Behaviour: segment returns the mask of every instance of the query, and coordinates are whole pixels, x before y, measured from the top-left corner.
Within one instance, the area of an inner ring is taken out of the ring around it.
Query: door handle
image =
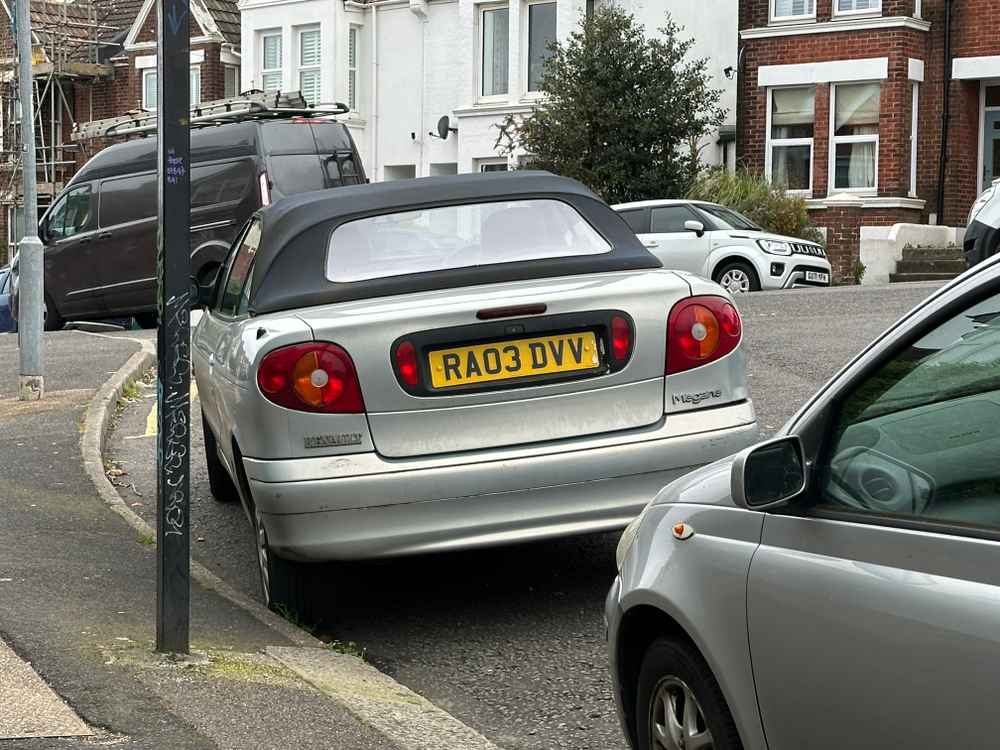
[[[98,234],[98,239],[105,239],[109,238],[113,236],[113,232],[109,231],[105,231]]]
[[[87,237],[82,237],[78,240],[79,244],[87,244],[91,242],[92,242],[93,236],[85,236]]]
[[[646,248],[654,248],[659,246],[659,242],[654,240],[643,240],[642,243]]]

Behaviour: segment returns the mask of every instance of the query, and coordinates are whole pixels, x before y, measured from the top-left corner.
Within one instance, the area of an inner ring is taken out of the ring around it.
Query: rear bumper
[[[582,439],[563,440],[529,446],[416,459],[387,459],[371,453],[344,456],[273,461],[243,459],[255,502],[262,513],[270,544],[279,555],[299,560],[366,559],[483,546],[623,528],[661,488],[690,469],[731,454],[756,441],[758,433],[752,404],[744,403],[671,416],[650,427]]]

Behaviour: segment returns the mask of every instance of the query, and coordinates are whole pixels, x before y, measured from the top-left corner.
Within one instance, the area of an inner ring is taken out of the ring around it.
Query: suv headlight
[[[996,194],[997,186],[995,182],[981,195],[973,205],[970,211],[967,222],[967,226],[970,226],[978,215],[993,198]]]
[[[757,242],[761,249],[770,254],[788,256],[792,254],[791,247],[788,242],[773,240],[758,240]]]

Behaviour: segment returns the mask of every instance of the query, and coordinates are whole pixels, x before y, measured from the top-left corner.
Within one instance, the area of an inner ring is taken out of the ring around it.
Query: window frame
[[[817,0],[804,0],[807,2],[812,2],[812,13],[797,15],[777,15],[776,11],[776,7],[778,0],[768,0],[769,12],[769,24],[791,24],[809,21],[815,21],[817,17],[816,12]]]
[[[836,120],[836,101],[837,89],[842,86],[854,86],[875,85],[879,86],[880,93],[879,106],[881,115],[881,79],[871,81],[855,81],[835,83],[830,84],[828,177],[828,196],[842,193],[855,194],[861,196],[877,196],[879,187],[880,136],[881,124],[877,125],[879,129],[875,134],[867,135],[837,136],[835,132]],[[836,186],[836,149],[839,144],[868,143],[875,143],[874,164],[874,186],[859,188],[840,188]]]
[[[508,159],[500,158],[486,158],[477,160],[476,165],[478,172],[484,174],[494,172],[507,172],[511,171],[511,166]],[[505,169],[488,169],[488,167],[497,167],[502,165]]]
[[[353,24],[348,27],[347,82],[348,106],[351,112],[356,113],[360,111],[358,103],[359,56],[360,26]]]
[[[156,67],[142,69],[142,109],[153,112],[158,110],[158,71]],[[190,80],[189,106],[193,108],[201,105],[202,77],[200,64],[192,64],[190,68],[189,76]],[[151,77],[156,83],[156,106],[149,106],[148,98],[147,81]],[[197,85],[194,83],[197,76]]]
[[[302,79],[303,73],[314,73],[318,76],[317,97],[316,102],[308,102],[312,106],[318,106],[322,98],[323,77],[322,72],[323,52],[322,47],[323,41],[322,28],[318,23],[296,28],[296,75],[299,91],[303,93]],[[307,65],[303,63],[303,36],[311,33],[316,33],[318,37],[318,62]]]
[[[994,278],[977,289],[936,305],[928,315],[915,323],[861,368],[852,367],[826,386],[805,408],[801,417],[790,426],[789,434],[801,436],[806,444],[814,443],[814,466],[824,466],[836,446],[830,428],[841,415],[844,404],[864,383],[917,342],[962,312],[1000,293],[1000,278]],[[812,471],[805,495],[788,505],[763,512],[772,514],[853,523],[890,529],[909,530],[967,538],[1000,541],[1000,529],[937,519],[859,511],[819,503],[818,486],[819,471]],[[884,335],[888,336],[906,324],[905,319]]]
[[[281,91],[284,87],[284,49],[283,32],[280,30],[270,30],[258,32],[260,41],[259,48],[260,55],[258,68],[260,76],[260,88],[267,93],[268,90],[264,80],[269,76],[277,75],[279,80],[277,91]],[[273,38],[278,38],[278,67],[274,68],[265,68],[266,55],[265,53],[267,40]]]
[[[158,80],[157,81],[158,72],[156,67],[144,69],[142,73],[142,109],[149,111],[156,111],[158,106],[158,88],[156,91],[157,100],[154,106],[149,107],[148,96],[147,80],[151,77],[154,81],[154,86],[158,87]]]
[[[765,175],[770,182],[773,178],[773,148],[781,147],[809,146],[809,187],[804,189],[785,189],[789,195],[810,198],[813,193],[815,182],[815,130],[816,126],[815,111],[815,101],[816,89],[815,85],[797,85],[791,86],[768,87],[766,101],[766,109],[765,168]],[[814,97],[813,122],[814,134],[812,138],[773,138],[772,133],[773,101],[773,91],[778,90],[808,89],[813,88]]]
[[[558,4],[556,0],[528,0],[523,3],[524,12],[523,17],[524,21],[521,45],[523,61],[521,67],[524,78],[524,91],[526,96],[533,97],[540,97],[544,95],[540,89],[532,89],[530,77],[531,62],[530,55],[531,29],[531,7],[538,5],[553,5],[556,11],[556,38],[558,38]]]
[[[227,64],[224,67],[224,94],[225,98],[237,97],[240,93],[240,66]],[[229,78],[232,73],[233,77],[233,94],[227,94],[229,87]]]
[[[511,95],[509,59],[510,51],[510,4],[506,2],[499,3],[484,3],[476,6],[478,28],[477,33],[477,47],[476,54],[477,64],[476,87],[476,100],[483,103],[508,101]],[[506,92],[498,94],[485,94],[485,34],[486,26],[485,19],[486,13],[505,9],[508,14],[507,45],[508,60]]]
[[[878,8],[857,9],[846,11],[839,10],[839,5],[842,0],[832,0],[832,18],[843,17],[848,17],[867,16],[874,17],[881,16],[883,12],[882,0],[874,0],[878,4]],[[850,0],[852,4],[856,4],[857,0]]]
[[[215,292],[216,297],[214,303],[211,307],[211,312],[222,318],[231,321],[238,320],[249,315],[248,309],[242,312],[244,292],[247,284],[252,283],[252,277],[256,258],[251,259],[235,310],[231,313],[223,309],[222,305],[225,297],[225,291],[228,286],[233,266],[247,236],[254,226],[259,224],[261,219],[257,216],[252,216],[238,234],[234,242],[224,267],[225,273],[219,276],[219,285]]]

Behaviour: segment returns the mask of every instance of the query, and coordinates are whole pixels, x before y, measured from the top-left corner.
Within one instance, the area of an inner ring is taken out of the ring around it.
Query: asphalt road
[[[602,624],[603,601],[614,572],[616,533],[518,546],[384,562],[329,567],[330,584],[322,594],[332,602],[320,632],[365,647],[370,662],[510,750],[553,748],[616,750],[624,747],[611,699]],[[890,324],[933,291],[936,285],[900,285],[752,295],[739,301],[749,346],[751,387],[763,435],[776,431],[816,389]],[[208,490],[199,415],[193,414],[192,526],[194,555],[239,589],[260,598],[251,530],[239,508],[215,503]],[[111,451],[129,473],[118,478],[126,500],[150,520],[155,511],[154,437],[144,436],[155,389],[150,388],[124,412]]]

